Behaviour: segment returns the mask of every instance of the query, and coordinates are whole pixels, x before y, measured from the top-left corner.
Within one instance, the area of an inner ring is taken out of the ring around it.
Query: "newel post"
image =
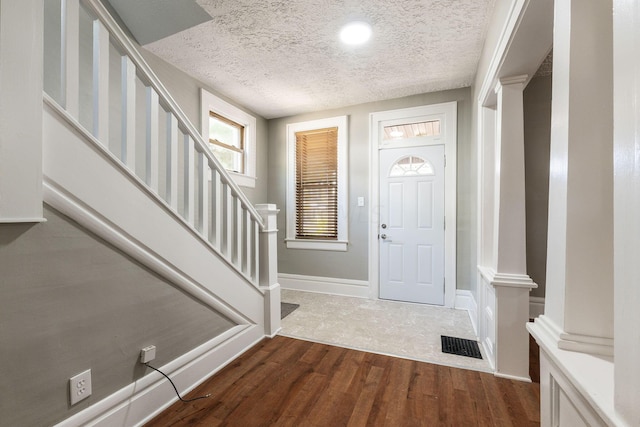
[[[277,215],[279,211],[274,204],[257,204],[256,209],[263,219],[264,227],[260,233],[259,262],[259,282],[260,288],[265,294],[265,335],[271,337],[275,336],[280,329],[281,301],[280,290],[280,286],[278,282],[277,261]]]

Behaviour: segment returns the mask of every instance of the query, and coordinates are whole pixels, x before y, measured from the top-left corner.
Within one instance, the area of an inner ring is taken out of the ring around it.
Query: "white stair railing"
[[[264,229],[263,219],[208,148],[203,139],[122,30],[98,0],[45,0],[45,101],[55,108],[61,109],[77,121],[76,125],[99,142],[99,148],[113,154],[131,174],[143,182],[158,200],[191,228],[236,270],[255,286],[260,286],[260,234]]]

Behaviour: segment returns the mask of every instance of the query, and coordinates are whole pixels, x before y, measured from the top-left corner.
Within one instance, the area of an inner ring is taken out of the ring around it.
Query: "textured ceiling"
[[[147,49],[266,118],[272,118],[471,85],[495,0],[195,0],[213,19],[209,21],[146,45]],[[352,20],[366,21],[372,26],[373,36],[365,46],[347,47],[340,43],[338,36],[341,26]]]

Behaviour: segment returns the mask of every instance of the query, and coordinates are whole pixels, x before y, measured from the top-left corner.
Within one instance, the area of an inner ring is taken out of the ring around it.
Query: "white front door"
[[[379,237],[380,298],[402,301],[444,305],[444,274],[445,258],[444,203],[445,175],[444,160],[445,150],[444,145],[430,145],[416,147],[388,148],[379,150],[379,198],[380,204]]]

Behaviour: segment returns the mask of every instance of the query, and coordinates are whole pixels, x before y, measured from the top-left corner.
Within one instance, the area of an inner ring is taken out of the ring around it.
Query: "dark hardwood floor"
[[[336,347],[278,336],[260,343],[188,394],[186,399],[210,393],[212,397],[188,403],[177,402],[150,422],[147,426],[429,426],[539,426],[539,384],[502,379],[486,373],[447,367]]]

